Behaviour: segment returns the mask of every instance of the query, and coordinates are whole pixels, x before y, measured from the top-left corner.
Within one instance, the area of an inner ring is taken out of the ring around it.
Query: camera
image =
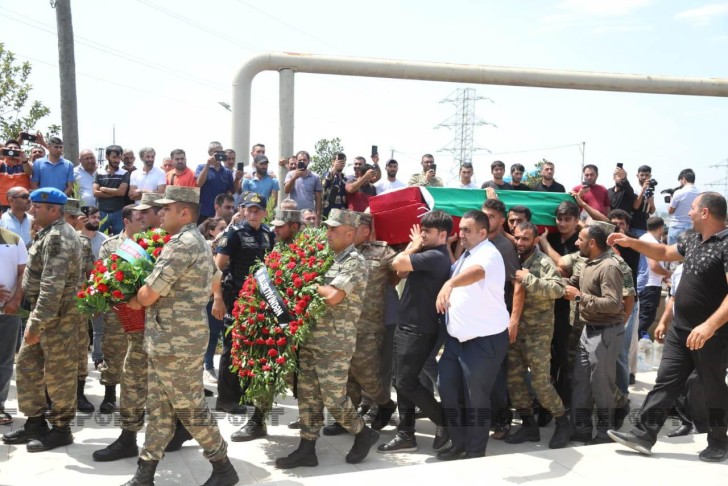
[[[671,201],[672,195],[681,187],[677,187],[675,188],[669,188],[661,191],[660,194],[665,194],[664,199],[665,203],[670,203]]]
[[[22,140],[26,140],[29,142],[35,143],[37,140],[37,136],[35,135],[30,134],[26,132],[22,132],[20,135],[20,139]]]
[[[655,188],[658,184],[658,182],[654,179],[650,179],[648,183],[649,187],[646,189],[644,194],[645,198],[650,198],[654,196],[654,192]]]
[[[215,152],[215,160],[218,161],[223,162],[227,161],[227,156],[224,151],[219,151]]]
[[[20,156],[20,152],[19,150],[9,149],[2,149],[1,153],[3,156],[10,157],[18,157]]]

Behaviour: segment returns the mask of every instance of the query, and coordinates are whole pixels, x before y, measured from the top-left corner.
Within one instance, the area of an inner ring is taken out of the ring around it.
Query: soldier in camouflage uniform
[[[206,316],[206,306],[210,295],[214,292],[213,314],[220,319],[225,311],[219,284],[219,277],[210,248],[196,226],[199,210],[199,188],[167,186],[164,198],[156,201],[161,207],[162,228],[173,236],[165,246],[145,284],[129,302],[131,308],[147,307],[144,345],[148,356],[148,393],[149,419],[144,446],[140,454],[136,475],[125,486],[154,484],[154,471],[175,431],[175,412],[203,449],[204,456],[213,464],[213,473],[205,484],[222,486],[237,484],[238,476],[227,456],[227,447],[204,399],[202,375],[203,361],[209,334]]]
[[[63,207],[67,199],[65,194],[54,188],[41,188],[31,193],[35,223],[40,228],[30,249],[23,280],[23,290],[31,305],[31,312],[27,322],[24,341],[17,358],[16,373],[19,408],[28,418],[24,427],[2,437],[5,443],[14,444],[27,443],[28,452],[44,451],[71,444],[73,439],[69,424],[75,415],[76,401],[77,354],[67,352],[76,348],[80,315],[75,305],[75,296],[80,288],[83,278],[81,255],[82,245],[76,231],[64,222]],[[49,431],[44,415],[46,407],[46,390],[53,404],[48,418],[53,428]]]
[[[125,357],[127,353],[128,342],[121,323],[115,312],[112,310],[104,314],[104,321],[102,343],[103,362],[99,367],[101,384],[105,386],[105,394],[98,412],[105,414],[112,414],[116,407],[116,385],[121,383]],[[102,243],[98,258],[105,259],[115,253],[125,239],[130,238],[141,230],[139,215],[134,210],[135,205],[127,205],[122,210],[122,219],[125,229],[120,233],[111,237]]]
[[[85,381],[88,375],[88,349],[90,342],[89,336],[88,321],[83,315],[78,322],[78,335],[77,339],[78,349],[78,371],[77,394],[77,407],[78,411],[86,413],[92,413],[95,409],[94,405],[88,401],[84,393]],[[77,232],[82,244],[82,268],[84,279],[93,268],[94,258],[90,239],[81,233]],[[80,203],[78,199],[68,198],[64,208],[64,213],[65,221],[76,230],[77,228],[77,218],[83,214],[80,210]]]
[[[364,257],[369,271],[361,314],[356,324],[357,332],[355,350],[351,362],[347,384],[347,395],[356,407],[362,402],[362,391],[366,392],[378,407],[378,414],[370,426],[375,430],[380,430],[387,425],[397,405],[390,397],[389,387],[385,387],[380,378],[381,354],[384,341],[384,311],[385,303],[384,294],[387,283],[392,281],[394,274],[391,265],[396,252],[383,241],[372,241],[372,216],[368,213],[359,213],[360,222],[355,237],[356,251]],[[347,432],[337,421],[336,422],[323,428],[324,435],[337,435]]]
[[[554,312],[555,300],[563,296],[565,287],[558,270],[550,258],[538,249],[538,229],[530,222],[519,223],[515,230],[516,248],[520,258],[522,268],[516,272],[516,280],[524,285],[526,296],[523,311],[518,326],[515,340],[511,344],[507,354],[508,366],[508,390],[513,407],[518,411],[523,425],[504,439],[506,443],[516,444],[528,441],[540,442],[540,432],[533,415],[532,402],[526,381],[526,374],[530,368],[531,374],[531,386],[541,406],[550,412],[556,418],[556,429],[548,447],[553,449],[567,447],[570,433],[570,422],[562,401],[550,381],[550,350],[554,327]]]
[[[379,433],[366,426],[346,393],[346,386],[350,362],[355,350],[357,333],[356,324],[361,313],[366,286],[368,271],[366,262],[354,247],[354,238],[359,222],[359,213],[332,208],[327,220],[323,223],[327,228],[327,236],[330,248],[334,253],[334,263],[325,275],[325,284],[318,287],[318,292],[326,301],[329,307],[324,315],[316,324],[309,339],[300,349],[299,366],[298,401],[301,424],[301,441],[299,446],[291,455],[276,459],[277,468],[293,468],[301,466],[316,466],[318,462],[315,450],[315,444],[322,426],[324,406],[348,432],[356,435],[353,447],[346,456],[346,461],[353,464],[363,460],[379,437]]]

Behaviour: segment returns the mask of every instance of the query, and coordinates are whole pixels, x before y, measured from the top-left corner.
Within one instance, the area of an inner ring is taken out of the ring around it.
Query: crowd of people
[[[512,444],[541,440],[540,427],[555,419],[550,448],[616,441],[648,454],[675,401],[696,390],[706,397],[681,408],[682,425],[670,435],[688,434],[693,426],[708,433],[708,446],[699,456],[706,461],[724,460],[727,448],[728,368],[728,247],[725,197],[697,190],[692,169],[679,173],[680,187],[670,191],[670,229],[655,213],[655,185],[649,166],[638,166],[634,190],[621,163],[612,170],[613,187],[598,185],[599,167],[585,165],[582,180],[555,210],[551,231],[533,224],[528,206],[507,207],[497,196],[500,190],[567,192],[554,178],[556,164],[545,162],[535,185],[524,185],[525,166],[513,163],[507,183],[502,161],[491,163],[492,179],[477,187],[472,164],[461,165],[456,188],[485,191],[485,203],[462,214],[457,229],[450,214],[431,210],[411,229],[409,245],[391,245],[377,239],[368,199],[407,186],[443,187],[432,154],[421,157],[422,170],[405,182],[398,179],[398,162],[390,158],[381,170],[378,156],[354,158],[354,175],[345,175],[346,155],[338,152],[323,176],[309,170],[310,156],[305,150],[277,163],[288,171],[281,185],[260,143],[252,146],[250,168],[217,141],[209,144],[207,161],[191,171],[184,150],[174,149],[158,168],[153,147],[139,149],[140,169],[133,152],[114,144],[106,148],[106,166],[100,169],[93,151],[81,150],[78,167],[63,158],[63,140],[38,135],[28,157],[18,140],[5,142],[0,173],[2,259],[0,266],[0,424],[9,425],[14,418],[3,410],[15,361],[19,408],[27,418],[23,426],[3,435],[4,443],[25,445],[34,453],[72,444],[71,423],[76,413],[96,411],[84,394],[89,354],[106,390],[98,412],[121,414],[121,436],[92,456],[99,463],[139,455],[138,470],[128,485],[152,484],[158,461],[194,437],[214,468],[207,485],[235,484],[239,478],[227,457],[227,447],[205,402],[203,382],[218,385],[214,410],[238,415],[254,409],[244,426],[229,438],[235,443],[265,438],[272,403],[243,404],[245,384],[232,369],[232,309],[250,268],[277,245],[289,244],[304,227],[324,227],[335,261],[318,290],[328,309],[300,351],[296,390],[300,417],[288,426],[300,430],[301,444],[289,455],[275,460],[279,469],[318,465],[315,446],[318,436],[351,433],[355,441],[345,461],[360,463],[375,445],[379,453],[417,451],[416,418],[427,418],[437,426],[432,448],[440,461],[484,456],[489,438]],[[144,285],[128,305],[147,309],[145,333],[125,333],[113,311],[86,321],[72,302],[94,260],[112,255],[127,237],[157,226],[173,235]],[[665,283],[673,296],[653,334],[665,346],[655,386],[637,415],[632,432],[618,432],[630,411],[629,386],[635,382],[637,333],[652,330]],[[379,430],[396,423],[396,436],[379,445]],[[146,441],[140,453],[135,435],[146,424]],[[324,426],[324,408],[336,421]],[[669,261],[683,261],[676,276]],[[213,358],[222,339],[218,369]],[[24,321],[18,315],[23,307],[30,313]]]

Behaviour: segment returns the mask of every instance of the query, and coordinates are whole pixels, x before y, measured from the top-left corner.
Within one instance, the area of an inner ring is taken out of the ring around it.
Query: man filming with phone
[[[2,160],[0,163],[0,205],[7,207],[9,204],[7,196],[10,189],[17,186],[27,189],[31,187],[30,182],[32,175],[32,167],[28,161],[25,152],[20,149],[20,144],[14,140],[8,140],[5,144],[0,153]]]
[[[375,196],[377,192],[373,182],[378,179],[377,169],[367,163],[363,157],[356,157],[354,163],[354,176],[350,178],[346,184],[346,189],[348,202],[347,205],[348,209],[359,212],[364,212],[369,206],[368,202],[370,197]]]
[[[424,154],[422,157],[421,162],[424,172],[413,175],[408,182],[408,186],[444,187],[443,180],[436,175],[436,170],[437,168],[434,160],[434,156],[430,154]]]
[[[317,217],[317,224],[321,221],[323,192],[323,187],[319,176],[308,169],[310,161],[310,156],[308,152],[304,151],[299,151],[296,155],[297,162],[296,169],[288,173],[285,180],[284,189],[286,195],[295,200],[298,206],[298,210],[315,209]]]
[[[214,202],[217,195],[224,193],[232,193],[234,188],[233,173],[222,164],[227,160],[227,156],[219,142],[210,142],[208,149],[208,159],[205,164],[198,165],[195,172],[196,184],[200,189],[200,200],[199,198],[200,212],[197,223],[200,224],[206,219],[215,215]]]

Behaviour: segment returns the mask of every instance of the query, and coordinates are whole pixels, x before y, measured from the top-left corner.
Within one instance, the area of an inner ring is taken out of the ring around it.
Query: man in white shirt
[[[14,360],[21,326],[21,319],[17,314],[23,294],[21,283],[27,260],[27,250],[20,236],[4,228],[0,228],[0,425],[9,425],[12,421],[12,417],[4,411],[4,404],[9,392],[9,387],[13,371]]]
[[[672,245],[677,243],[679,235],[692,228],[692,221],[688,213],[689,212],[693,201],[700,193],[694,185],[695,179],[695,172],[691,169],[684,169],[679,173],[678,180],[681,187],[673,193],[668,210],[671,217],[668,235],[668,245]]]
[[[646,258],[648,269],[648,273],[647,282],[638,295],[639,301],[639,319],[638,336],[642,336],[642,332],[647,332],[655,319],[659,307],[662,289],[662,283],[664,278],[670,278],[671,272],[662,266],[659,261],[654,260],[650,258]],[[639,240],[651,243],[660,243],[664,228],[664,220],[660,217],[654,216],[647,219],[647,232],[640,237]]]
[[[131,173],[129,187],[129,197],[136,205],[140,204],[142,195],[145,192],[164,193],[166,185],[166,173],[161,169],[154,166],[154,162],[156,154],[154,149],[150,147],[146,147],[139,150],[139,156],[143,163],[142,170],[135,170]]]
[[[387,163],[385,167],[387,174],[387,178],[383,178],[375,184],[376,194],[382,194],[389,191],[408,186],[404,183],[396,178],[398,171],[398,162],[394,159],[390,159]]]
[[[97,169],[97,162],[96,157],[93,151],[88,149],[83,149],[79,155],[79,165],[74,168],[74,178],[79,187],[80,193],[78,194],[80,201],[81,207],[89,207],[97,205],[97,201],[93,193],[93,185]]]
[[[474,172],[472,164],[468,162],[464,162],[460,167],[459,174],[459,181],[453,184],[452,187],[456,188],[465,189],[476,189],[480,187],[474,183],[472,179]]]
[[[497,374],[506,355],[509,343],[508,327],[510,318],[504,300],[505,266],[500,253],[488,239],[489,223],[487,215],[481,211],[471,210],[464,214],[460,222],[459,237],[465,251],[453,266],[452,276],[443,286],[436,300],[437,312],[445,313],[448,333],[443,354],[438,364],[441,401],[447,428],[452,441],[451,447],[438,453],[439,460],[451,460],[484,456],[489,434],[491,410],[490,396]]]
[[[27,248],[31,245],[32,241],[31,235],[32,217],[28,212],[30,208],[29,192],[26,188],[17,186],[9,189],[7,193],[9,208],[0,218],[0,227],[4,228],[20,236]]]

